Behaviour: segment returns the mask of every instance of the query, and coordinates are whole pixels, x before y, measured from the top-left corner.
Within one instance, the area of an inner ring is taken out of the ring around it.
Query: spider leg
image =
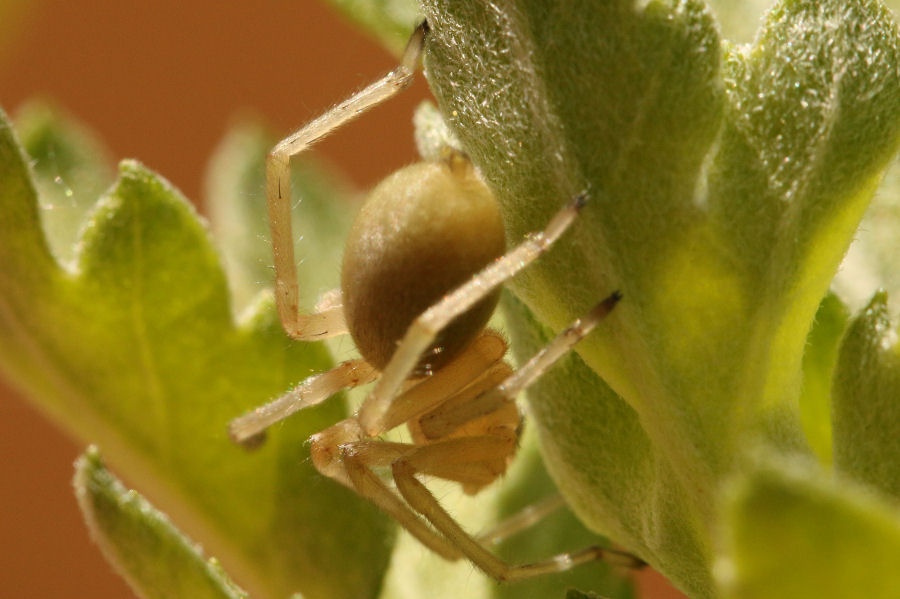
[[[388,420],[397,422],[390,429],[405,422],[410,422],[414,438],[416,433],[414,420],[421,412],[448,401],[453,401],[469,392],[472,387],[495,386],[508,375],[510,368],[501,361],[507,347],[498,333],[487,331],[471,344],[468,350],[430,377],[417,381],[404,392],[396,398],[388,415]],[[412,446],[405,444],[393,444],[375,440],[363,431],[357,417],[349,417],[315,434],[310,437],[310,452],[313,463],[319,472],[349,486],[354,487],[341,463],[344,448],[353,445],[357,454],[365,458],[365,464],[372,466],[388,466]]]
[[[393,453],[395,444],[370,440],[365,446],[355,443],[348,443],[342,446],[340,463],[343,471],[343,477],[337,479],[341,482],[347,483],[362,496],[371,501],[394,519],[425,546],[445,559],[456,560],[463,556],[446,538],[436,532],[409,507],[367,464],[366,453],[360,450],[367,448],[370,460],[374,450],[383,445],[388,454]]]
[[[555,493],[537,502],[529,505],[484,532],[480,533],[476,538],[481,545],[494,545],[517,533],[533,526],[558,509],[565,505],[565,501],[559,493]]]
[[[557,495],[526,509],[484,534],[474,537],[463,530],[416,477],[417,473],[430,474],[452,480],[461,480],[453,476],[459,469],[455,465],[473,455],[487,456],[485,450],[478,446],[485,442],[478,437],[458,437],[448,441],[433,443],[401,457],[391,464],[397,489],[411,507],[422,515],[467,557],[489,575],[499,580],[516,580],[567,569],[586,562],[602,559],[628,567],[642,567],[645,562],[629,554],[604,547],[592,547],[573,553],[562,554],[543,561],[522,566],[511,566],[493,555],[484,545],[495,543],[532,525],[563,504],[562,498]],[[582,318],[576,321],[530,359],[527,363],[496,386],[460,401],[449,400],[422,416],[416,424],[424,439],[443,438],[511,405],[515,396],[534,381],[595,327],[614,307],[621,297],[617,291],[599,303]],[[477,483],[473,475],[468,484]],[[495,434],[503,430],[495,428],[491,432]]]
[[[381,509],[392,517],[421,543],[435,553],[448,560],[458,560],[461,554],[444,538],[435,532],[417,515],[370,469],[348,454],[344,460],[345,467],[356,491],[361,495],[374,503]]]
[[[463,554],[452,541],[430,527],[372,468],[389,465],[408,459],[421,466],[423,472],[465,484],[476,484],[480,486],[496,478],[498,469],[491,464],[504,461],[515,443],[514,434],[503,437],[491,436],[471,437],[440,442],[432,445],[420,446],[369,439],[351,440],[360,431],[348,423],[328,441],[335,444],[340,436],[345,436],[345,442],[339,444],[341,457],[333,463],[335,467],[328,475],[355,490],[392,517],[424,545],[442,557],[452,561],[462,558]]]
[[[564,571],[588,562],[603,559],[621,566],[636,568],[643,567],[644,561],[629,554],[608,548],[593,546],[575,552],[559,554],[548,559],[526,565],[511,565],[494,555],[475,538],[466,532],[440,504],[434,496],[415,476],[425,460],[419,460],[418,468],[408,456],[395,461],[392,466],[395,483],[400,494],[415,511],[421,514],[465,556],[484,572],[498,581],[515,581],[545,574]],[[441,462],[452,457],[432,450],[426,459]],[[457,452],[460,448],[447,446],[447,451]],[[468,441],[478,439],[469,437],[454,441]],[[430,449],[440,446],[436,444],[422,447]]]
[[[461,408],[498,386],[512,374],[513,370],[506,362],[501,361],[488,368],[480,377],[429,412],[406,422],[415,443],[424,444],[451,437],[472,436],[491,433],[498,428],[518,429],[521,423],[521,416],[515,403],[511,401],[496,406],[496,410],[485,412],[479,408],[472,417],[462,421],[456,421],[455,416],[460,413],[469,413],[469,409]],[[444,425],[447,420],[455,420],[451,426]]]
[[[622,295],[615,292],[596,305],[585,315],[559,334],[527,362],[496,387],[486,391],[470,401],[458,404],[448,403],[433,410],[420,419],[419,426],[425,438],[432,439],[444,437],[452,431],[466,423],[495,411],[505,404],[510,402],[523,390],[531,384],[594,328],[615,307]]]
[[[492,373],[498,368],[505,370],[502,359],[507,350],[507,344],[497,332],[486,329],[458,356],[428,377],[395,397],[389,404],[382,421],[384,425],[373,434],[366,432],[371,436],[376,436],[412,420],[444,403],[452,396]]]
[[[359,413],[359,418],[365,431],[372,436],[384,429],[384,416],[403,383],[414,370],[422,354],[433,341],[437,334],[453,320],[541,255],[571,226],[586,201],[586,195],[578,196],[555,215],[543,231],[528,236],[524,242],[486,267],[471,279],[424,312],[413,321],[384,370],[380,379],[361,407]]]
[[[247,446],[255,444],[255,440],[268,427],[301,409],[316,405],[343,389],[358,386],[372,381],[377,375],[377,371],[363,359],[346,361],[326,372],[309,377],[298,385],[280,397],[246,414],[231,421],[229,425],[229,434],[233,441]]]
[[[280,319],[287,335],[300,340],[317,340],[346,331],[343,321],[343,314],[335,309],[315,314],[301,314],[299,310],[299,291],[294,254],[291,218],[290,159],[347,122],[405,89],[412,81],[428,29],[424,21],[412,34],[399,66],[385,76],[339,104],[282,140],[271,150],[266,159],[266,190],[268,213],[273,248],[275,272],[275,296]]]

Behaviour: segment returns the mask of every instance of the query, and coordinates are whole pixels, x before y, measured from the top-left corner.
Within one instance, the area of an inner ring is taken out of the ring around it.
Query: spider
[[[515,372],[503,359],[508,346],[499,333],[484,328],[498,301],[500,285],[545,252],[572,225],[587,199],[582,193],[562,208],[542,231],[531,235],[508,253],[497,201],[465,154],[449,149],[440,161],[411,165],[394,173],[374,189],[353,224],[345,250],[340,289],[327,293],[313,314],[300,313],[290,216],[290,158],[363,112],[397,94],[412,82],[430,28],[424,20],[412,35],[398,67],[278,143],[266,158],[266,194],[275,265],[275,295],[279,317],[289,337],[309,342],[349,333],[362,356],[307,379],[278,399],[232,421],[229,434],[236,442],[252,446],[270,425],[303,408],[316,405],[341,390],[377,381],[356,414],[310,437],[311,460],[320,473],[342,483],[381,508],[428,548],[450,561],[464,557],[497,581],[512,581],[566,569],[602,557],[631,568],[643,566],[641,559],[613,549],[593,547],[526,565],[509,565],[487,550],[488,545],[534,523],[561,502],[553,498],[522,513],[478,538],[468,534],[449,514],[416,475],[428,475],[460,483],[465,493],[475,494],[503,474],[516,451],[522,420],[513,399],[611,312],[621,295],[613,292]],[[383,441],[380,436],[405,423],[411,432],[411,443]],[[375,472],[375,468],[390,468],[393,486]]]

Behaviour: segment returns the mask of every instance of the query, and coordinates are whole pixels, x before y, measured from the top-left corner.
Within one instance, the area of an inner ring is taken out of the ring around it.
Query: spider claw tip
[[[585,190],[577,195],[573,198],[572,205],[575,210],[580,211],[587,203],[589,199],[588,193]]]

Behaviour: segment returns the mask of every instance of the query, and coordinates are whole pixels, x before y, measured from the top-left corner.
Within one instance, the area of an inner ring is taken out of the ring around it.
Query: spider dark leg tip
[[[267,441],[267,435],[266,431],[262,431],[249,437],[239,440],[235,436],[234,434],[230,433],[230,436],[233,442],[237,443],[241,448],[249,452],[252,452],[262,447],[262,445]]]
[[[622,293],[618,291],[614,291],[614,292],[601,301],[595,308],[598,313],[604,316],[613,310],[613,309],[622,298],[623,297]]]
[[[587,203],[589,199],[588,192],[584,191],[575,196],[572,201],[572,206],[576,211],[580,211]]]

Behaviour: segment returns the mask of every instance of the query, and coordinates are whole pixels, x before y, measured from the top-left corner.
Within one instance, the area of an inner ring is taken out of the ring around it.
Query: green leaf
[[[888,312],[886,293],[879,293],[851,323],[842,342],[835,372],[832,409],[834,444],[834,465],[837,472],[866,484],[896,500],[900,498],[900,424],[900,347],[897,342],[897,330],[892,326]]]
[[[378,590],[389,556],[392,528],[374,508],[343,487],[322,478],[309,463],[306,437],[346,414],[339,398],[299,415],[273,430],[266,445],[256,453],[247,454],[227,440],[226,425],[231,419],[279,394],[312,373],[326,369],[332,363],[322,345],[292,343],[282,333],[270,296],[262,296],[234,322],[224,275],[206,230],[189,204],[169,184],[135,162],[122,162],[118,181],[95,206],[78,241],[73,271],[62,269],[52,257],[41,228],[35,189],[25,160],[3,115],[0,121],[0,277],[0,369],[64,429],[103,448],[110,461],[192,536],[201,540],[258,597],[280,597],[299,590],[307,597],[372,597]]]
[[[51,105],[41,101],[31,101],[18,109],[15,126],[25,153],[32,158],[41,209],[41,219],[54,255],[59,262],[68,263],[74,258],[76,240],[87,214],[103,191],[113,182],[114,176],[107,149],[85,128]]]
[[[413,29],[421,17],[415,0],[328,0],[328,2],[361,28],[375,38],[386,48],[395,55],[399,56],[402,52]]]
[[[128,582],[136,594],[145,599],[186,597],[220,599],[247,599],[247,595],[229,579],[215,559],[207,559],[199,546],[182,535],[166,516],[157,510],[135,491],[126,489],[106,468],[97,449],[91,446],[76,462],[76,474],[73,482],[78,502],[93,538],[116,569]]]
[[[784,1],[771,10],[753,46],[722,45],[713,18],[698,0],[577,3],[560,10],[544,2],[462,3],[428,0],[422,4],[432,29],[425,58],[426,72],[444,117],[500,198],[512,241],[544,227],[552,213],[578,192],[588,189],[592,199],[573,231],[511,286],[543,326],[559,331],[616,288],[625,298],[601,329],[576,348],[583,359],[633,411],[643,435],[618,446],[616,456],[625,461],[637,447],[647,461],[636,470],[670,473],[647,477],[642,495],[661,499],[641,514],[639,527],[629,523],[633,509],[585,501],[578,515],[596,531],[635,529],[652,563],[694,597],[711,596],[709,546],[716,520],[715,497],[721,482],[736,468],[744,448],[762,438],[781,450],[810,452],[799,412],[804,347],[814,316],[877,183],[900,139],[900,87],[898,37],[891,15],[879,3],[860,0]],[[588,483],[571,472],[594,468],[606,444],[584,443],[567,469],[551,458],[550,469],[567,497],[602,497],[615,470]],[[588,388],[567,406],[568,422],[543,435],[545,451],[551,457],[572,439],[589,440],[597,394]],[[550,430],[549,415],[536,409],[539,427]],[[687,535],[659,534],[659,530],[690,530]]]
[[[801,416],[806,437],[822,463],[829,464],[832,459],[832,428],[831,417],[832,379],[840,342],[846,328],[849,317],[849,313],[846,307],[836,295],[829,293],[822,301],[817,311],[813,325],[807,338],[807,344],[803,357],[803,388],[799,399]]]
[[[854,240],[832,286],[854,311],[864,308],[878,290],[884,289],[888,292],[889,306],[893,312],[900,310],[900,236],[896,235],[900,227],[900,162],[896,158],[890,166],[876,194],[861,223]]]
[[[709,0],[709,5],[722,29],[723,38],[733,42],[744,43],[752,41],[762,23],[762,15],[771,6],[772,2],[768,0]]]
[[[696,570],[694,564],[705,559],[708,549],[696,530],[686,525],[685,518],[689,506],[684,499],[671,493],[669,486],[678,484],[666,460],[657,455],[636,414],[575,352],[561,360],[528,389],[530,413],[538,423],[544,459],[548,468],[565,486],[567,500],[575,513],[585,521],[598,511],[616,516],[606,520],[609,526],[596,529],[627,550],[637,554],[657,568],[667,560],[666,567],[689,580],[692,588],[711,587],[708,573]],[[553,332],[538,324],[534,316],[523,303],[509,293],[505,293],[502,302],[517,359],[521,362],[545,346],[553,336]],[[658,550],[677,540],[682,552],[669,557]],[[650,536],[644,528],[644,521],[656,517],[659,527]],[[590,463],[584,461],[585,448],[592,448]]]
[[[724,543],[724,556],[717,568],[724,597],[731,599],[794,599],[805,597],[820,599],[845,599],[852,596],[874,599],[895,597],[900,584],[900,523],[896,510],[883,504],[848,482],[833,482],[805,465],[792,464],[779,467],[769,466],[761,468],[736,483],[730,493],[725,512],[726,537]]]
[[[460,142],[448,127],[438,109],[433,103],[425,101],[418,106],[414,114],[413,120],[415,128],[414,134],[418,153],[425,161],[433,161],[441,159],[448,148],[461,149]]]

